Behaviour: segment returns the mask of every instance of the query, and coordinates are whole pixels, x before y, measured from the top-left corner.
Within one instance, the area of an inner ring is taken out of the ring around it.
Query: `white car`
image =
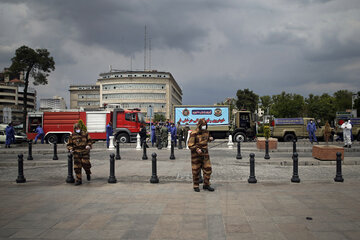
[[[21,133],[16,133],[15,136],[15,141],[16,143],[20,143],[26,141],[27,141],[27,136],[25,134]],[[6,135],[4,130],[0,130],[0,143],[5,143],[6,139]]]

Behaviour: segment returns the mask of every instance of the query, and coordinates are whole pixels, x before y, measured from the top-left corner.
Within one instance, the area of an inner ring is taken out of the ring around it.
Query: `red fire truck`
[[[112,118],[113,123],[114,137],[116,139],[123,143],[132,141],[136,141],[136,136],[139,132],[141,123],[144,123],[144,118],[139,109],[132,109],[126,110],[119,108],[112,111],[108,110],[96,111],[70,111],[72,110],[64,111],[42,112],[28,112],[26,125],[27,129],[27,135],[28,139],[34,139],[36,135],[35,131],[38,125],[42,125],[45,135],[46,142],[53,143],[57,142],[66,143],[70,135],[73,131],[73,125],[81,119],[86,126],[90,137],[95,140],[106,140],[106,126]]]

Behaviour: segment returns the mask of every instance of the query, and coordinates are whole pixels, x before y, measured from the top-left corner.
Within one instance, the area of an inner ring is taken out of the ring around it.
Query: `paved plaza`
[[[176,160],[169,160],[170,151],[166,149],[160,150],[149,148],[147,153],[149,160],[142,160],[142,151],[135,150],[135,144],[126,144],[121,147],[121,160],[116,160],[115,173],[118,182],[114,184],[107,183],[109,175],[109,154],[116,151],[104,149],[104,143],[96,143],[91,154],[92,170],[92,179],[89,183],[84,177],[82,186],[64,183],[67,176],[67,154],[64,145],[58,145],[58,160],[52,160],[52,150],[50,145],[35,145],[33,151],[34,161],[27,161],[27,145],[6,149],[0,147],[0,239],[215,239],[360,239],[360,147],[356,141],[352,149],[346,149],[342,168],[345,181],[341,183],[334,182],[336,171],[335,162],[319,161],[311,158],[311,145],[304,141],[298,143],[300,183],[291,183],[292,169],[292,144],[280,142],[278,150],[270,152],[271,160],[264,160],[264,151],[259,151],[254,147],[256,143],[242,143],[242,160],[236,159],[236,148],[228,149],[226,144],[216,142],[211,145],[210,154],[213,166],[212,185],[216,190],[212,192],[204,191],[197,193],[192,190],[190,158],[189,150],[175,150]],[[151,175],[151,156],[152,152],[157,152],[159,185],[149,183]],[[17,156],[20,152],[24,154],[24,173],[27,183],[17,184]],[[249,156],[251,152],[255,153],[256,164],[255,173],[258,183],[250,185],[247,181],[249,174]]]

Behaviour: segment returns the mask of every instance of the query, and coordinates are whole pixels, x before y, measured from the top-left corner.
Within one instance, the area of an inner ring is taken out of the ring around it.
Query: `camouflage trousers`
[[[212,169],[209,155],[208,154],[201,156],[198,155],[194,156],[196,154],[192,154],[191,161],[192,168],[193,182],[193,187],[199,187],[199,177],[201,169],[203,170],[204,185],[210,185],[210,178],[212,171]]]
[[[91,172],[90,168],[91,168],[90,158],[89,154],[82,154],[74,153],[74,171],[76,175],[76,179],[79,180],[83,179],[82,178],[82,169],[83,167],[87,175],[92,173]]]

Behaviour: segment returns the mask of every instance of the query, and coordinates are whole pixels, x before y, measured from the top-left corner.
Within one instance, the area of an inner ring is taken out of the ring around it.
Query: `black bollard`
[[[265,154],[264,159],[270,159],[269,150],[269,144],[268,139],[266,139],[265,144]]]
[[[159,180],[157,174],[157,165],[156,167],[157,163],[156,164],[157,160],[157,158],[156,160],[157,155],[158,154],[154,153],[152,155],[152,175],[150,181],[150,183],[159,183]]]
[[[291,179],[291,182],[298,183],[300,183],[300,179],[298,175],[298,154],[295,152],[292,157],[293,161],[293,175]]]
[[[146,141],[143,141],[142,146],[143,144],[143,153],[142,160],[147,160],[148,159],[146,151]]]
[[[117,181],[115,175],[115,158],[114,160],[115,156],[114,153],[111,153],[110,156],[110,175],[108,181],[108,183],[116,183]]]
[[[174,149],[174,141],[171,141],[171,151],[170,160],[175,160]]]
[[[28,155],[27,160],[33,160],[32,151],[32,140],[29,140],[28,143]]]
[[[57,143],[54,143],[54,151],[53,160],[58,160],[57,151]]]
[[[116,154],[115,159],[117,160],[121,160],[120,151],[120,141],[118,140],[116,140]]]
[[[179,138],[179,142],[178,149],[183,149],[182,142],[182,138]]]
[[[342,165],[341,161],[342,161],[341,157],[341,153],[339,152],[337,152],[336,155],[337,156],[336,159],[336,177],[334,179],[335,182],[343,182],[344,180],[342,176],[342,170],[341,163]]]
[[[72,158],[73,156],[70,152],[68,155],[68,175],[66,181],[66,183],[74,183],[75,181],[74,177],[73,176],[73,160]]]
[[[18,157],[18,176],[16,180],[17,183],[25,183],[26,181],[26,180],[23,173],[23,154],[19,154]]]
[[[241,152],[240,140],[239,142],[238,140],[237,147],[237,154],[236,159],[242,159]]]
[[[296,141],[297,143],[296,139],[293,139],[293,154],[297,152],[296,147]]]
[[[257,183],[257,181],[255,175],[255,155],[256,154],[252,153],[248,156],[250,156],[250,175],[248,181],[248,183]]]

